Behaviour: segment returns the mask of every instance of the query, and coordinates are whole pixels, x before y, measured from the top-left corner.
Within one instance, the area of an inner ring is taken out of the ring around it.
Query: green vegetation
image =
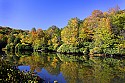
[[[7,61],[4,60],[0,58],[0,64],[1,62],[0,67],[0,76],[1,74],[0,82],[3,83],[21,83],[19,82],[24,83],[24,82],[27,83],[38,83],[37,77],[31,74],[33,73],[29,72],[21,72],[17,67],[12,65]]]
[[[76,17],[69,20],[67,25],[63,28],[61,28],[61,29],[54,25],[50,27],[46,30],[38,29],[34,28],[33,27],[31,31],[27,31],[12,29],[8,27],[0,27],[0,46],[1,50],[3,48],[9,51],[14,51],[18,52],[23,50],[38,51],[44,51],[42,50],[51,51],[55,51],[63,53],[74,53],[93,54],[125,54],[125,10],[120,10],[117,5],[117,7],[113,8],[106,12],[103,12],[99,10],[94,10],[91,15],[86,18],[83,20],[81,20]]]

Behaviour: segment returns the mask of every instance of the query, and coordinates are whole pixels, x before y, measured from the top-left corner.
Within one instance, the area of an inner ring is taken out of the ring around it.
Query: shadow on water
[[[25,72],[32,71],[34,72],[34,75],[36,75],[45,80],[46,83],[54,83],[54,81],[58,81],[58,83],[121,83],[125,82],[125,61],[124,57],[108,56],[91,57],[87,55],[80,56],[78,55],[74,55],[54,53],[35,52],[33,53],[29,52],[11,53],[7,53],[6,51],[6,58],[4,58],[14,64],[18,65],[18,68],[22,71],[27,71]]]

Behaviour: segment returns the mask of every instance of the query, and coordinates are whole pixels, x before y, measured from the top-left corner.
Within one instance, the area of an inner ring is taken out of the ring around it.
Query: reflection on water
[[[66,82],[62,73],[60,73],[56,75],[57,74],[52,74],[47,71],[47,70],[43,68],[41,69],[40,69],[39,73],[36,69],[34,72],[38,72],[36,74],[41,78],[45,80],[46,82],[47,83],[53,83],[54,81],[55,80],[56,80],[60,83],[66,83]],[[25,71],[26,72],[30,71],[30,66],[18,66],[18,67],[21,71]]]
[[[6,58],[6,60],[10,60],[9,61],[19,65],[21,65],[17,67],[22,71],[34,71],[34,72],[48,83],[53,83],[54,79],[58,81],[58,83],[124,83],[125,81],[125,60],[123,57],[121,58],[116,57],[112,58],[104,56],[105,57],[88,57],[87,55],[85,56],[78,56],[59,54],[45,53],[41,53],[35,52],[33,53],[16,54],[8,54]]]

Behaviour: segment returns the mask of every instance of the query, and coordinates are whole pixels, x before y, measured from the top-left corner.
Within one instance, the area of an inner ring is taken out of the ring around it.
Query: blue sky
[[[38,28],[42,28],[44,30],[49,28],[50,26],[55,25],[59,27],[60,28],[62,28],[67,25],[68,20],[69,20],[74,17],[77,17],[82,20],[86,17],[90,15],[93,10],[98,9],[103,11],[107,11],[109,8],[114,7],[118,4],[121,9],[125,9],[125,0],[0,0],[0,26],[8,26],[13,28],[26,30],[30,30],[34,27]]]

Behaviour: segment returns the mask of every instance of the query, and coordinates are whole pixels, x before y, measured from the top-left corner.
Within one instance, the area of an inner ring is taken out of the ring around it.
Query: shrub
[[[115,48],[105,48],[104,50],[103,48],[103,53],[106,54],[118,54],[118,50]]]
[[[13,43],[9,43],[11,44],[7,44],[5,48],[8,50],[6,51],[14,51],[15,49],[15,47]]]
[[[30,83],[28,82],[33,83],[38,83],[37,78],[37,77],[32,75],[32,73],[28,72],[30,73],[26,73],[19,71],[19,70],[16,66],[12,66],[9,62],[2,60],[0,60],[0,74],[1,78],[0,79],[0,83]]]
[[[49,50],[53,50],[55,48],[53,46],[49,46],[48,49]]]
[[[98,47],[96,47],[90,50],[90,54],[100,54],[104,51],[100,48]]]
[[[17,51],[28,50],[32,50],[33,49],[31,45],[26,44],[22,44],[18,43],[15,47],[16,52]]]
[[[58,48],[57,52],[68,53],[79,53],[80,52],[78,48],[79,47],[74,47],[73,45],[69,44],[63,44]]]

